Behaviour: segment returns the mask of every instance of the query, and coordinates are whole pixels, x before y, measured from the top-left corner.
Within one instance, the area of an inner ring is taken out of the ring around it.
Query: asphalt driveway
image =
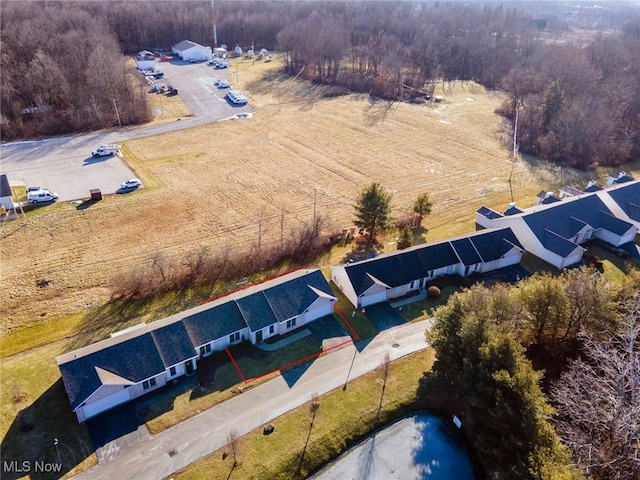
[[[320,342],[325,350],[348,341],[351,339],[350,335],[344,330],[333,315],[329,315],[311,322],[305,325],[306,328],[311,331],[315,339]]]
[[[110,410],[90,419],[86,423],[95,448],[99,463],[107,462],[131,448],[151,438],[149,432],[139,415],[134,402],[132,401]]]
[[[406,320],[392,307],[386,302],[375,304],[376,305],[371,305],[365,308],[365,314],[367,317],[379,331],[406,324]]]

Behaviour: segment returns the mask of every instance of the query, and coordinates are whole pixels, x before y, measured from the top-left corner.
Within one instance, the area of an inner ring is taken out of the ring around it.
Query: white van
[[[27,196],[28,202],[32,204],[43,203],[52,203],[58,201],[58,195],[55,193],[45,189],[41,189],[33,190],[30,189]]]
[[[227,92],[226,96],[229,100],[231,103],[241,105],[248,103],[246,97],[239,92],[235,90],[230,90],[232,91]]]

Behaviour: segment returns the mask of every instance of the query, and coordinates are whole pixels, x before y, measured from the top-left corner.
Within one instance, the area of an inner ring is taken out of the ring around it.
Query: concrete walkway
[[[303,338],[312,334],[311,330],[303,329],[298,332],[292,334],[282,339],[272,343],[261,342],[255,345],[258,348],[264,351],[274,351],[279,349],[287,345],[295,342]]]
[[[314,360],[311,364],[287,371],[282,376],[251,389],[235,397],[158,434],[123,452],[118,452],[112,461],[98,465],[74,478],[92,480],[120,478],[125,477],[138,479],[162,479],[187,466],[204,456],[224,446],[230,429],[235,429],[239,435],[243,435],[267,423],[286,412],[310,400],[314,393],[322,395],[379,366],[388,352],[392,361],[427,347],[424,334],[430,324],[430,320],[402,325],[385,330],[372,339],[350,344]],[[293,377],[295,381],[291,385],[286,381]]]

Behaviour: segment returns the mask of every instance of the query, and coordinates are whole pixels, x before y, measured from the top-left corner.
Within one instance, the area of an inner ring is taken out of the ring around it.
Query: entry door
[[[192,373],[193,373],[193,365],[192,360],[189,360],[185,362],[186,374],[188,375]]]
[[[256,332],[256,343],[258,343],[262,342],[263,338],[263,334],[262,330],[260,330]]]

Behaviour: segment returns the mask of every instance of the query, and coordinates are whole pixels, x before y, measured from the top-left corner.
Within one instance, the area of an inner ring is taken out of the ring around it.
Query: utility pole
[[[118,111],[116,103],[116,99],[114,97],[113,102],[113,104],[117,119],[119,127],[120,125],[121,127],[121,122]]]
[[[317,220],[316,214],[317,194],[317,189],[314,188],[314,193],[313,212],[313,224],[314,234],[317,235]]]
[[[511,196],[511,202],[514,203],[514,198],[512,182],[517,151],[518,150],[517,143],[518,114],[519,111],[516,105],[516,112],[514,125],[513,146],[512,166],[509,178],[509,184]]]
[[[214,48],[217,48],[217,35],[216,26],[215,11],[214,0],[211,0],[212,19],[213,27],[213,36]]]

